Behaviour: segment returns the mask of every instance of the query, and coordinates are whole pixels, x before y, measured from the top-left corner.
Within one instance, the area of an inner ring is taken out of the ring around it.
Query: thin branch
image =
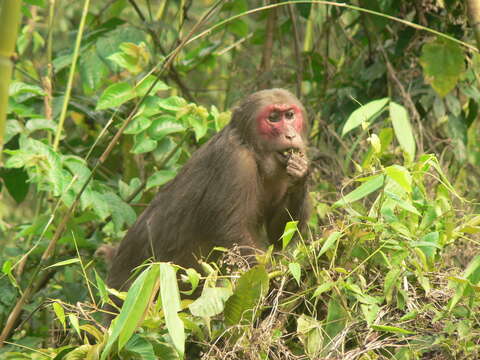
[[[130,5],[131,4],[135,11],[138,15],[142,21],[142,22],[146,22],[146,18],[145,17],[138,6],[134,0],[129,0]]]

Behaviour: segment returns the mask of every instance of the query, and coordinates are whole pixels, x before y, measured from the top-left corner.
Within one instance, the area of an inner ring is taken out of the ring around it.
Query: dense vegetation
[[[478,199],[480,186],[480,58],[468,17],[480,22],[477,1],[444,0],[359,0],[346,3],[324,2],[270,2],[264,8],[256,1],[126,0],[99,2],[24,0],[10,86],[0,182],[0,323],[1,359],[474,359],[480,358],[480,219]],[[101,305],[108,299],[105,283],[106,265],[94,252],[104,243],[117,244],[160,187],[174,177],[189,156],[229,121],[231,108],[242,96],[265,87],[285,87],[296,93],[308,109],[310,125],[311,195],[315,207],[306,233],[298,234],[295,221],[288,224],[282,239],[282,252],[266,251],[250,269],[235,250],[217,249],[224,254],[220,263],[203,262],[203,273],[165,263],[149,264],[129,291],[121,314],[108,329],[102,325]]]

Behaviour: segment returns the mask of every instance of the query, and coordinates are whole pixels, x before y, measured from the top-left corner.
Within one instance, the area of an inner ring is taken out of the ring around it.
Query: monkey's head
[[[298,99],[288,91],[283,89],[271,89],[256,92],[246,98],[234,111],[232,118],[232,125],[238,129],[245,142],[253,146],[257,152],[266,153],[278,153],[280,159],[287,157],[290,152],[297,152],[304,153],[306,148],[307,121],[305,109]]]

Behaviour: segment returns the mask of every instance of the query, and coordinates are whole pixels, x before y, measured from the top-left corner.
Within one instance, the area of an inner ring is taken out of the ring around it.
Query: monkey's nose
[[[296,136],[296,134],[294,133],[289,133],[285,134],[286,139],[289,140],[293,140]]]

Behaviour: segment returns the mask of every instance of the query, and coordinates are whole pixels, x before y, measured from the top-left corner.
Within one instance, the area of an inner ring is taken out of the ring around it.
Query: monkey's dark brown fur
[[[302,105],[295,96],[283,89],[272,89],[257,92],[249,96],[234,110],[231,122],[196,152],[173,180],[163,187],[127,234],[116,251],[108,277],[108,286],[118,289],[128,289],[133,269],[150,257],[158,261],[169,261],[185,267],[197,266],[196,256],[207,255],[214,246],[231,247],[236,244],[242,247],[263,248],[265,240],[273,244],[278,241],[284,229],[285,223],[293,218],[303,224],[307,220],[309,205],[306,179],[308,171],[306,152],[307,117]],[[262,233],[266,235],[267,239],[262,239]]]

